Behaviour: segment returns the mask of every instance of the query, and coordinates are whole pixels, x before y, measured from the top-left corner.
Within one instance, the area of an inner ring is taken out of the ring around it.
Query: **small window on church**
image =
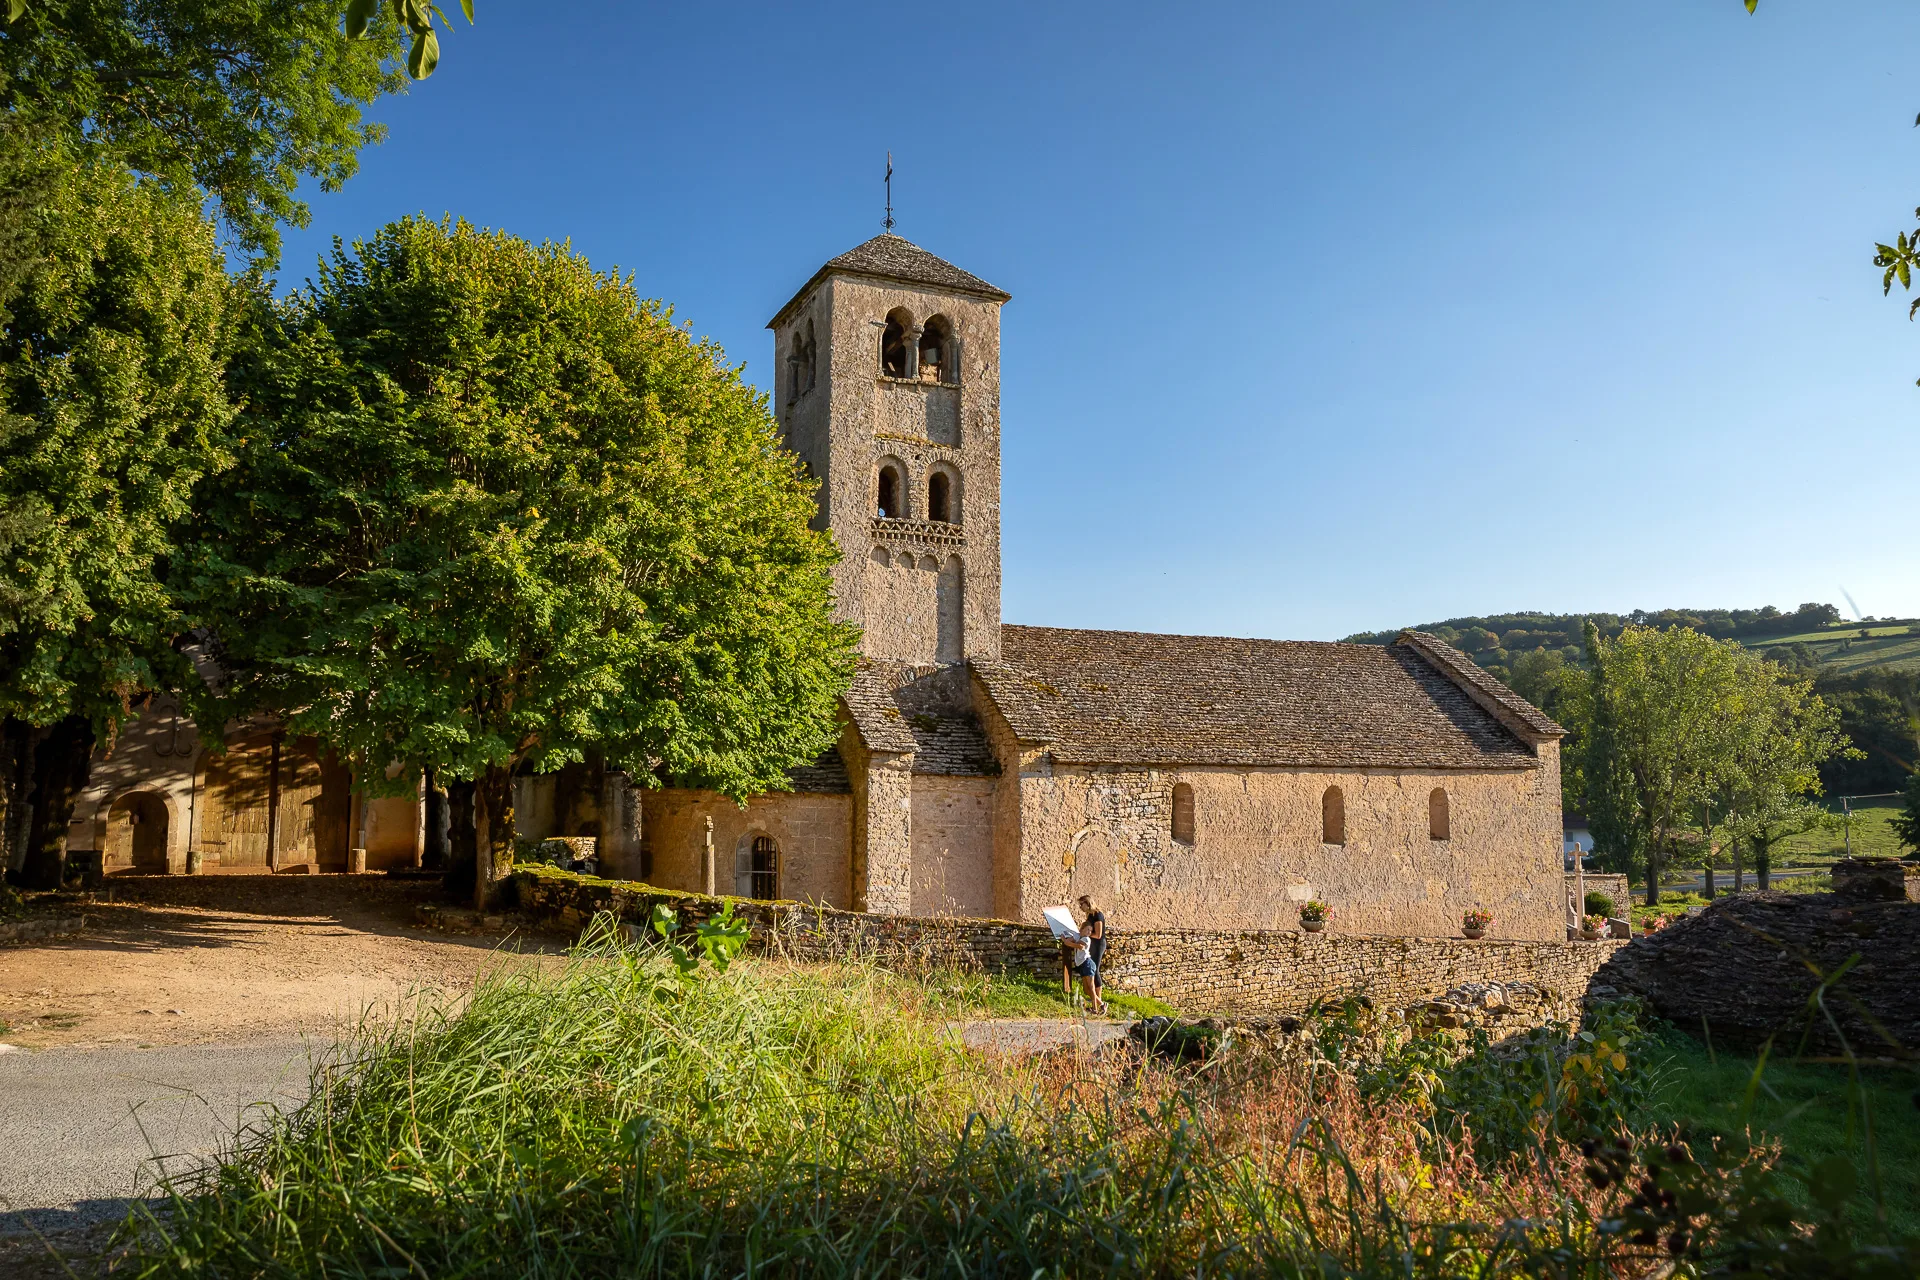
[[[897,519],[902,517],[900,474],[895,467],[888,465],[880,469],[878,481],[877,514],[880,518]]]
[[[788,398],[789,404],[814,387],[816,379],[815,366],[815,346],[812,321],[808,320],[803,327],[795,328],[788,363],[790,372]]]
[[[943,316],[935,316],[926,323],[919,342],[918,353],[919,376],[925,381],[940,382],[953,381],[947,366],[947,354],[951,344],[948,340],[948,323]]]
[[[778,856],[777,847],[772,837],[763,835],[754,838],[751,856],[751,896],[757,900],[773,900],[777,897],[778,881]]]
[[[1436,788],[1430,793],[1429,802],[1430,839],[1434,841],[1445,841],[1450,839],[1450,806],[1447,792],[1442,788]]]
[[[945,473],[936,471],[929,478],[929,487],[927,515],[930,520],[945,523],[952,523],[951,506],[951,481]]]
[[[896,310],[888,315],[882,337],[881,360],[882,373],[888,377],[905,378],[908,372],[908,345],[911,317],[901,310]]]
[[[1323,843],[1333,845],[1344,845],[1346,841],[1344,806],[1344,797],[1340,786],[1328,787],[1323,796]]]
[[[1193,789],[1188,783],[1178,783],[1173,787],[1172,802],[1171,834],[1174,842],[1191,845],[1195,842],[1195,819]]]

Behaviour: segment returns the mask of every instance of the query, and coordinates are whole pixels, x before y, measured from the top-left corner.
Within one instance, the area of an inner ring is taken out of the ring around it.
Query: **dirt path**
[[[162,879],[114,886],[114,899],[83,906],[88,922],[82,934],[57,941],[0,946],[0,1042],[26,1051],[57,1046],[136,1047],[332,1038],[366,1012],[392,1012],[413,998],[459,998],[479,974],[502,963],[529,963],[523,952],[557,952],[558,939],[508,935],[448,935],[412,926],[413,908],[433,895],[432,885],[397,883],[374,877]]]

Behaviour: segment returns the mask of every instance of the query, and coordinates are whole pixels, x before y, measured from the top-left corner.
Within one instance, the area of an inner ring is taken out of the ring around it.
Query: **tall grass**
[[[1439,1123],[1449,1090],[1426,1050],[1360,1069],[1314,1052],[1285,1061],[1227,1057],[1194,1072],[1136,1057],[1007,1059],[966,1054],[944,1030],[941,995],[911,981],[854,965],[810,970],[755,963],[689,977],[604,935],[560,972],[506,972],[480,985],[461,1012],[365,1029],[348,1065],[322,1071],[305,1106],[264,1126],[180,1191],[171,1213],[144,1237],[142,1276],[457,1277],[711,1276],[753,1274],[1036,1277],[1098,1274],[1430,1277],[1627,1277],[1666,1257],[1671,1211],[1630,1202],[1634,1180],[1665,1178],[1629,1146],[1596,1178],[1589,1157],[1549,1125],[1520,1151],[1477,1151],[1471,1124]],[[1551,1113],[1582,1042],[1561,1038],[1514,1078],[1545,1091]],[[1492,1067],[1459,1087],[1483,1091],[1503,1076]]]

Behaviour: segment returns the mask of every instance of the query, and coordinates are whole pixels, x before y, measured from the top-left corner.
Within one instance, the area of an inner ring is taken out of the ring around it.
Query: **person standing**
[[[1081,895],[1077,900],[1084,917],[1081,926],[1081,933],[1088,941],[1089,959],[1093,970],[1091,982],[1096,1003],[1101,1001],[1103,984],[1101,968],[1107,944],[1104,915],[1099,910],[1089,895]],[[1104,1003],[1098,1003],[1098,1008],[1104,1012]]]

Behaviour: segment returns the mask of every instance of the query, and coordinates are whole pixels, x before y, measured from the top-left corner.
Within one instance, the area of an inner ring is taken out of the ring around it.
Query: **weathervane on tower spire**
[[[891,179],[893,171],[891,160],[891,154],[890,149],[887,154],[887,161],[885,178],[886,200],[886,209],[883,224],[884,229],[890,233],[895,225],[891,204]]]

